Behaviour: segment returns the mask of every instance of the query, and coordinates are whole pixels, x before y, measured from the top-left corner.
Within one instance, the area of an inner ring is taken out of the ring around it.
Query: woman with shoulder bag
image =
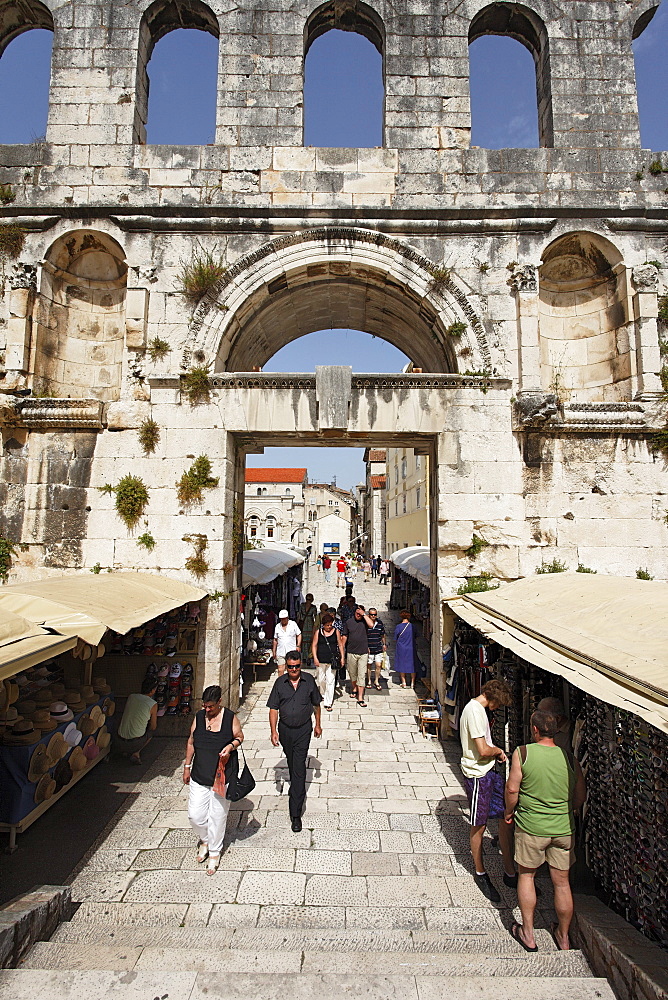
[[[316,682],[322,696],[326,710],[331,712],[334,698],[336,679],[336,674],[339,664],[339,650],[338,633],[334,626],[334,617],[331,613],[327,612],[322,615],[320,627],[313,637],[311,648],[313,663],[316,668]]]
[[[214,790],[214,784],[220,789],[216,779],[220,762],[230,776],[238,765],[237,751],[244,738],[240,724],[234,713],[221,705],[222,692],[219,686],[213,685],[206,688],[202,695],[202,709],[195,715],[186,747],[186,757],[184,762],[183,783],[189,785],[188,816],[193,829],[199,837],[197,861],[202,864],[208,857],[207,874],[214,875],[219,865],[230,802],[219,790]]]

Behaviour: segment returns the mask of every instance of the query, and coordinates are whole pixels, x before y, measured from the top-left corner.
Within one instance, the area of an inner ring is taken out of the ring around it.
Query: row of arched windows
[[[326,3],[310,16],[305,31],[304,90],[304,145],[340,147],[381,146],[383,142],[384,95],[383,74],[384,28],[380,18],[367,5]],[[199,0],[170,4],[156,0],[143,15],[140,31],[140,71],[138,79],[136,123],[137,142],[207,145],[215,139],[219,25],[211,9]],[[490,4],[474,17],[469,32],[472,144],[486,148],[549,146],[552,142],[548,41],[544,25],[529,9],[503,2]],[[0,41],[0,141],[6,143],[29,142],[44,136],[48,109],[51,43],[54,20],[40,0],[10,1],[17,12]],[[643,146],[655,149],[665,148],[668,142],[655,133],[665,130],[664,115],[654,109],[666,103],[658,99],[657,73],[665,72],[660,43],[668,41],[668,10],[663,10],[646,32],[653,11],[638,20],[634,42]]]

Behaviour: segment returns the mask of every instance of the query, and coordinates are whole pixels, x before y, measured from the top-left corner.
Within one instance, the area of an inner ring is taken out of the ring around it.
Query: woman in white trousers
[[[313,636],[311,647],[311,654],[313,663],[316,668],[316,682],[322,696],[326,711],[332,711],[336,681],[336,672],[339,660],[339,650],[338,633],[334,627],[334,617],[331,613],[327,612],[322,615],[320,626]]]
[[[243,732],[235,714],[221,704],[222,693],[220,686],[214,685],[205,689],[202,696],[202,709],[195,715],[186,747],[183,776],[183,783],[189,785],[188,815],[192,828],[198,836],[197,862],[202,863],[208,859],[207,874],[214,875],[218,868],[222,849],[230,803],[228,799],[214,792],[213,788],[219,761],[239,767],[235,753],[243,741]]]

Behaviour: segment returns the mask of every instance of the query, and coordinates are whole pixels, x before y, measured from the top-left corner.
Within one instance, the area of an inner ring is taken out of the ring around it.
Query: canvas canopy
[[[512,583],[493,591],[463,595],[445,602],[450,609],[483,634],[513,651],[526,660],[564,678],[586,692],[611,704],[636,714],[654,726],[668,732],[668,583],[589,574],[563,573],[536,576]],[[444,630],[450,625],[445,615]]]
[[[0,593],[0,612],[9,612],[21,616],[29,622],[52,629],[66,636],[75,636],[93,645],[98,645],[108,628],[122,634],[187,602],[199,600],[206,596],[206,591],[170,577],[130,572],[114,572],[110,574],[60,576],[3,587]]]
[[[5,609],[0,609],[0,681],[13,676],[18,672],[40,663],[73,647],[76,641],[75,637],[67,637],[51,634],[39,626]]]
[[[286,549],[275,547],[243,551],[243,568],[242,587],[265,584],[282,575],[290,568],[304,562],[304,556],[295,549]]]
[[[416,579],[425,586],[430,587],[430,549],[425,546],[412,546],[398,550],[390,556],[390,561],[399,569]]]

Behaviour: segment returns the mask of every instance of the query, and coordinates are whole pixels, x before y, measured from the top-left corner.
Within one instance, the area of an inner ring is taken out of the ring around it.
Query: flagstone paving
[[[381,691],[369,690],[365,709],[344,693],[323,717],[323,738],[312,740],[308,769],[308,791],[302,832],[294,834],[289,825],[285,758],[269,741],[266,700],[272,681],[254,684],[240,713],[244,729],[246,757],[258,784],[252,795],[231,807],[220,870],[210,878],[195,861],[196,844],[187,819],[187,789],[181,785],[183,741],[170,741],[147,774],[135,785],[133,799],[100,841],[72,882],[73,899],[81,905],[50,941],[37,944],[20,970],[0,974],[0,1000],[49,997],[58,994],[150,1000],[168,994],[171,1000],[268,1000],[289,995],[299,998],[365,996],[368,1000],[442,998],[450,1000],[497,1000],[534,995],[537,976],[542,1000],[613,1000],[607,982],[593,978],[581,952],[558,953],[549,933],[551,890],[544,882],[544,907],[537,915],[539,953],[527,955],[507,932],[515,912],[515,893],[503,886],[501,860],[488,833],[485,859],[503,899],[497,907],[482,896],[472,880],[464,797],[458,771],[459,745],[422,736],[416,724],[416,693],[399,688],[394,674]],[[373,582],[356,586],[363,604],[377,606],[391,636],[398,615],[385,609],[390,590]],[[310,583],[317,600],[338,601],[337,590],[318,577]]]

